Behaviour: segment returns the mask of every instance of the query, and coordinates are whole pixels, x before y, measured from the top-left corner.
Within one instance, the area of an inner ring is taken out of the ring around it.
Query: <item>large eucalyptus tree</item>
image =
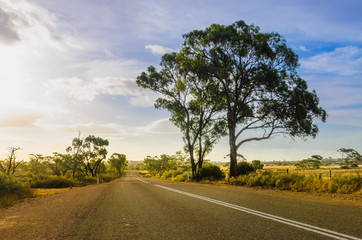
[[[212,90],[217,86],[217,92],[226,100],[226,117],[229,137],[230,157],[230,176],[236,176],[237,152],[240,146],[248,142],[268,139],[277,134],[284,134],[294,137],[305,137],[310,136],[315,137],[318,132],[318,127],[315,120],[320,119],[323,123],[326,119],[326,111],[319,106],[319,99],[314,91],[308,91],[307,83],[297,74],[298,62],[298,56],[286,44],[286,40],[277,33],[260,33],[258,26],[248,25],[242,20],[228,26],[214,24],[204,30],[196,30],[184,35],[184,41],[182,49],[176,58],[183,71],[191,72],[209,84],[214,86]],[[254,135],[246,134],[250,129]]]

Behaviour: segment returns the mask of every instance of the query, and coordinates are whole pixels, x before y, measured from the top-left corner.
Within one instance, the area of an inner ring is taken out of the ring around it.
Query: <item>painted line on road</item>
[[[359,238],[340,233],[326,229],[311,225],[284,218],[277,216],[258,211],[251,209],[228,203],[194,194],[182,191],[167,187],[159,185],[155,185],[155,186],[171,191],[175,192],[192,197],[206,201],[220,205],[234,209],[251,214],[285,224],[289,225],[309,231],[313,232],[329,237],[336,239],[345,240],[351,240],[349,239],[358,240],[362,240]]]
[[[147,182],[139,178],[135,177],[134,178],[141,182],[148,184],[150,183],[148,182]]]

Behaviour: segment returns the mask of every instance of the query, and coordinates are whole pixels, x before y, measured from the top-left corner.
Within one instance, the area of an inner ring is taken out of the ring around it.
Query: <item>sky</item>
[[[296,139],[280,136],[271,139],[242,145],[239,151],[248,160],[301,160],[316,154],[326,157],[339,157],[338,148],[352,148],[362,153],[362,14],[362,2],[358,0],[277,0],[273,1],[265,0],[186,0],[182,1],[168,0],[61,0],[0,0],[0,159],[5,159],[9,147],[21,147],[17,158],[27,160],[30,153],[48,155],[54,152],[63,153],[80,130],[82,136],[95,135],[110,140],[109,153],[125,153],[128,160],[142,160],[148,155],[172,154],[183,149],[182,134],[167,120],[170,116],[166,110],[155,109],[153,105],[158,96],[154,93],[138,88],[135,82],[136,77],[150,65],[159,66],[162,55],[168,52],[180,50],[184,34],[197,29],[204,29],[214,23],[228,25],[240,20],[259,26],[262,32],[278,32],[287,40],[287,44],[299,55],[300,67],[297,73],[307,81],[309,90],[316,90],[321,105],[328,113],[327,123],[317,122],[320,130],[316,138]],[[227,161],[228,141],[226,136],[220,140],[208,158],[213,161]]]

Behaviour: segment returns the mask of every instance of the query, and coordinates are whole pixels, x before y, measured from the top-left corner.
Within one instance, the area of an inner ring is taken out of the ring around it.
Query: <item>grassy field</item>
[[[362,165],[359,166],[359,168],[353,169],[341,169],[339,165],[335,165],[333,166],[323,166],[322,165],[320,169],[298,169],[294,166],[265,166],[262,171],[269,171],[273,173],[286,173],[290,173],[306,175],[320,175],[325,179],[329,178],[333,178],[335,176],[358,176],[358,175],[362,177]]]

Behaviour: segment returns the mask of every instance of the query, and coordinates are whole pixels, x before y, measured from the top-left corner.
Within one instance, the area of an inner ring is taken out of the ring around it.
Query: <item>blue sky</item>
[[[326,109],[329,116],[325,124],[319,123],[320,132],[316,139],[291,139],[280,136],[270,140],[246,144],[238,151],[249,160],[298,160],[317,154],[327,157],[339,157],[337,150],[342,147],[353,148],[362,153],[362,18],[361,14],[362,2],[357,0],[331,1],[270,1],[266,0],[238,1],[195,0],[189,1],[137,0],[76,0],[0,0],[0,61],[2,69],[0,73],[0,157],[5,158],[8,147],[19,146],[23,149],[19,158],[27,158],[28,153],[50,154],[55,151],[63,152],[80,130],[83,135],[93,134],[110,140],[109,152],[125,153],[130,160],[141,160],[148,155],[172,154],[184,147],[180,133],[168,120],[168,112],[154,109],[153,105],[156,95],[138,88],[135,83],[136,77],[150,65],[158,66],[162,55],[167,52],[180,49],[183,40],[181,35],[196,29],[203,29],[214,23],[227,25],[239,20],[259,26],[262,32],[277,32],[285,37],[289,46],[299,55],[300,63],[299,75],[307,80],[310,91],[315,89],[320,99],[320,105]],[[223,160],[228,151],[227,139],[223,138],[208,157],[212,160]]]

